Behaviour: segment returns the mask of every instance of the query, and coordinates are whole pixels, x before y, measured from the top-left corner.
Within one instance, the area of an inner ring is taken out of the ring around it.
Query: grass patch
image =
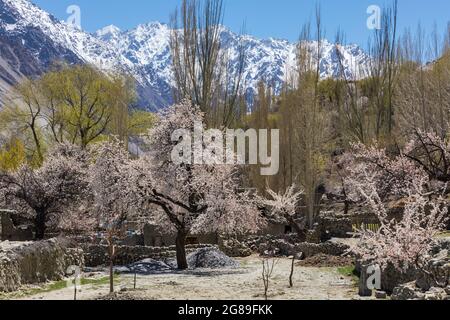
[[[61,290],[67,287],[67,280],[61,280],[54,282],[38,287],[31,288],[27,287],[18,291],[10,293],[0,293],[0,300],[19,298],[27,297],[39,294],[51,292]],[[81,278],[81,286],[92,285],[90,286],[99,287],[103,285],[109,284],[109,276],[98,278]],[[119,281],[119,276],[114,274],[114,281],[116,285]]]
[[[107,277],[97,278],[98,279],[92,278],[82,278],[81,281],[81,285],[102,285],[109,284],[109,276],[105,276]],[[119,276],[115,274],[114,277],[114,282],[118,281]]]
[[[337,268],[338,273],[343,276],[347,277],[351,277],[353,282],[354,286],[358,286],[359,282],[359,278],[356,273],[356,269],[355,266],[351,265],[350,266],[342,267]]]

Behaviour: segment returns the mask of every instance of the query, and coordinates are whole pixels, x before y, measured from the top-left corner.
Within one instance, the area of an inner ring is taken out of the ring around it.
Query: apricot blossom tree
[[[427,267],[428,256],[435,242],[436,235],[441,231],[448,216],[447,208],[441,196],[435,192],[428,190],[430,180],[427,173],[402,154],[393,158],[388,158],[386,150],[356,145],[350,157],[351,161],[348,165],[350,174],[347,178],[347,183],[352,189],[354,195],[363,201],[380,222],[380,228],[376,231],[362,229],[358,231],[359,241],[351,250],[363,260],[378,264],[382,269],[390,265],[400,270],[406,270],[411,267],[417,267],[426,274],[433,276]],[[400,218],[391,218],[389,212],[388,195],[390,200],[396,200],[402,203],[403,211]]]
[[[48,225],[56,226],[61,218],[87,196],[88,185],[86,153],[78,147],[67,144],[59,144],[50,151],[41,167],[36,168],[26,163],[15,171],[9,172],[0,172],[0,198],[8,207],[15,209],[27,218],[34,220],[35,239],[40,240],[44,238]]]
[[[150,153],[143,157],[132,162],[129,175],[135,194],[140,201],[157,206],[160,210],[152,211],[152,219],[156,220],[166,230],[170,229],[176,232],[177,263],[180,270],[188,267],[185,248],[187,235],[194,233],[218,232],[227,234],[256,232],[263,222],[262,218],[255,204],[251,199],[248,192],[240,189],[239,169],[236,165],[192,163],[188,161],[181,163],[172,160],[172,156],[176,145],[183,141],[178,137],[174,139],[173,135],[176,130],[183,130],[193,133],[195,125],[204,121],[204,115],[197,106],[192,106],[189,101],[184,101],[169,108],[161,114],[159,120],[149,134]],[[198,155],[194,149],[178,156],[188,159]],[[205,151],[205,144],[200,144],[201,152]]]
[[[299,189],[294,185],[289,186],[285,192],[280,192],[278,193],[269,188],[266,189],[267,197],[258,196],[257,201],[260,206],[266,208],[269,218],[273,218],[276,220],[282,220],[289,224],[297,233],[301,237],[305,237],[306,225],[306,219],[299,220],[297,215],[298,211],[298,204],[301,197],[304,193],[304,189]]]
[[[116,256],[116,240],[122,238],[127,220],[131,218],[135,207],[135,197],[128,183],[129,182],[127,172],[131,161],[128,152],[121,141],[114,139],[95,145],[91,150],[91,155],[92,163],[89,170],[90,176],[90,187],[93,199],[93,210],[97,225],[99,229],[105,232],[105,237],[108,247],[108,252],[110,263],[110,292],[114,292],[114,281],[113,272],[114,260]]]

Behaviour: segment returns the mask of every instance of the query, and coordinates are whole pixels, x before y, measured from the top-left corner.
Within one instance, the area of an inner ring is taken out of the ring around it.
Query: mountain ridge
[[[123,31],[113,25],[107,26],[93,33],[88,33],[58,20],[53,16],[27,0],[0,0],[0,44],[4,47],[0,52],[0,72],[4,68],[7,80],[0,78],[0,91],[7,91],[8,87],[23,76],[36,76],[46,71],[53,60],[63,60],[72,64],[81,63],[89,63],[106,72],[119,71],[130,75],[136,79],[140,107],[153,111],[171,105],[174,82],[171,69],[170,30],[169,25],[158,22],[151,22],[139,25],[132,29]],[[290,72],[295,70],[296,61],[295,50],[297,44],[286,40],[273,38],[259,39],[250,35],[237,35],[224,26],[221,33],[224,48],[229,51],[232,57],[237,56],[238,44],[243,43],[246,53],[246,65],[243,74],[248,96],[256,93],[257,83],[263,79],[274,88],[275,93],[279,92]],[[344,71],[347,77],[356,79],[364,76],[364,70],[370,58],[358,45],[349,45],[339,48],[344,59]],[[320,62],[320,70],[321,78],[337,77],[341,72],[336,45],[324,40],[321,44],[323,57]],[[26,72],[17,72],[17,62],[23,59],[28,66]],[[308,42],[311,51],[317,49],[317,42]],[[238,61],[231,60],[231,65],[237,65]],[[18,59],[20,51],[25,55]],[[8,49],[15,54],[8,55]]]

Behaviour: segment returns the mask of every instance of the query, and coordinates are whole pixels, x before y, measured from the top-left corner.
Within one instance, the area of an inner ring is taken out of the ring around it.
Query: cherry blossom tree
[[[403,155],[390,159],[386,154],[385,150],[357,145],[354,149],[352,160],[348,165],[350,174],[346,181],[352,189],[354,195],[360,198],[377,217],[380,223],[379,231],[359,230],[357,235],[361,240],[351,250],[365,261],[379,264],[384,270],[389,264],[400,270],[406,270],[411,267],[415,267],[427,274],[433,276],[427,267],[428,256],[435,242],[436,235],[441,231],[448,216],[447,208],[443,199],[427,189],[430,181],[426,172],[419,168],[410,160]],[[393,199],[400,200],[403,204],[403,213],[401,219],[390,219],[388,204],[386,200],[387,194]]]
[[[280,219],[292,226],[299,236],[303,238],[305,237],[306,223],[306,219],[300,220],[298,219],[297,212],[298,204],[302,195],[304,194],[304,190],[300,188],[299,190],[295,184],[287,188],[285,192],[276,193],[276,192],[269,188],[266,189],[267,197],[258,196],[257,201],[260,206],[268,209],[268,214],[269,218],[273,218],[279,221]]]
[[[169,108],[160,115],[160,119],[149,134],[149,144],[151,152],[146,156],[132,162],[129,175],[136,194],[140,200],[148,204],[156,205],[160,210],[152,211],[152,219],[156,220],[163,229],[176,231],[177,262],[179,270],[188,268],[185,246],[187,235],[194,233],[219,232],[228,234],[256,232],[263,222],[262,218],[255,204],[251,199],[248,192],[240,190],[239,168],[235,165],[217,164],[192,164],[189,160],[182,164],[172,160],[172,155],[178,143],[189,143],[180,139],[172,139],[174,131],[182,129],[193,134],[196,123],[203,123],[204,115],[197,106],[193,106],[189,101],[184,101]],[[180,155],[187,160],[200,155],[193,149]],[[207,160],[206,145],[203,140],[200,144],[201,151],[205,152],[202,160]]]
[[[48,224],[57,225],[62,216],[75,207],[86,195],[88,185],[87,176],[87,154],[76,146],[66,144],[59,144],[50,152],[40,168],[35,168],[28,164],[23,165],[15,172],[0,172],[0,201],[4,201],[7,206],[15,209],[26,217],[34,220],[35,240],[43,240]]]

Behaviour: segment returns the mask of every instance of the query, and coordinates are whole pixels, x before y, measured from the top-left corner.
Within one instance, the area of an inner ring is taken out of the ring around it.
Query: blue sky
[[[225,0],[226,6],[226,11],[224,24],[233,30],[238,32],[245,20],[246,32],[260,38],[272,37],[286,39],[293,41],[297,39],[301,25],[314,15],[316,0]],[[170,15],[181,0],[31,0],[36,4],[63,20],[67,18],[66,7],[74,4],[80,6],[82,15],[82,26],[84,30],[92,32],[104,26],[113,24],[124,30],[132,28],[139,24],[153,21],[168,22]],[[371,32],[365,25],[369,15],[365,12],[370,5],[388,6],[394,0],[320,0],[327,39],[333,40],[336,31],[339,27],[345,32],[347,42],[356,43],[364,47]],[[430,32],[435,24],[442,33],[450,20],[450,0],[399,0],[399,29],[415,28],[419,22]]]

